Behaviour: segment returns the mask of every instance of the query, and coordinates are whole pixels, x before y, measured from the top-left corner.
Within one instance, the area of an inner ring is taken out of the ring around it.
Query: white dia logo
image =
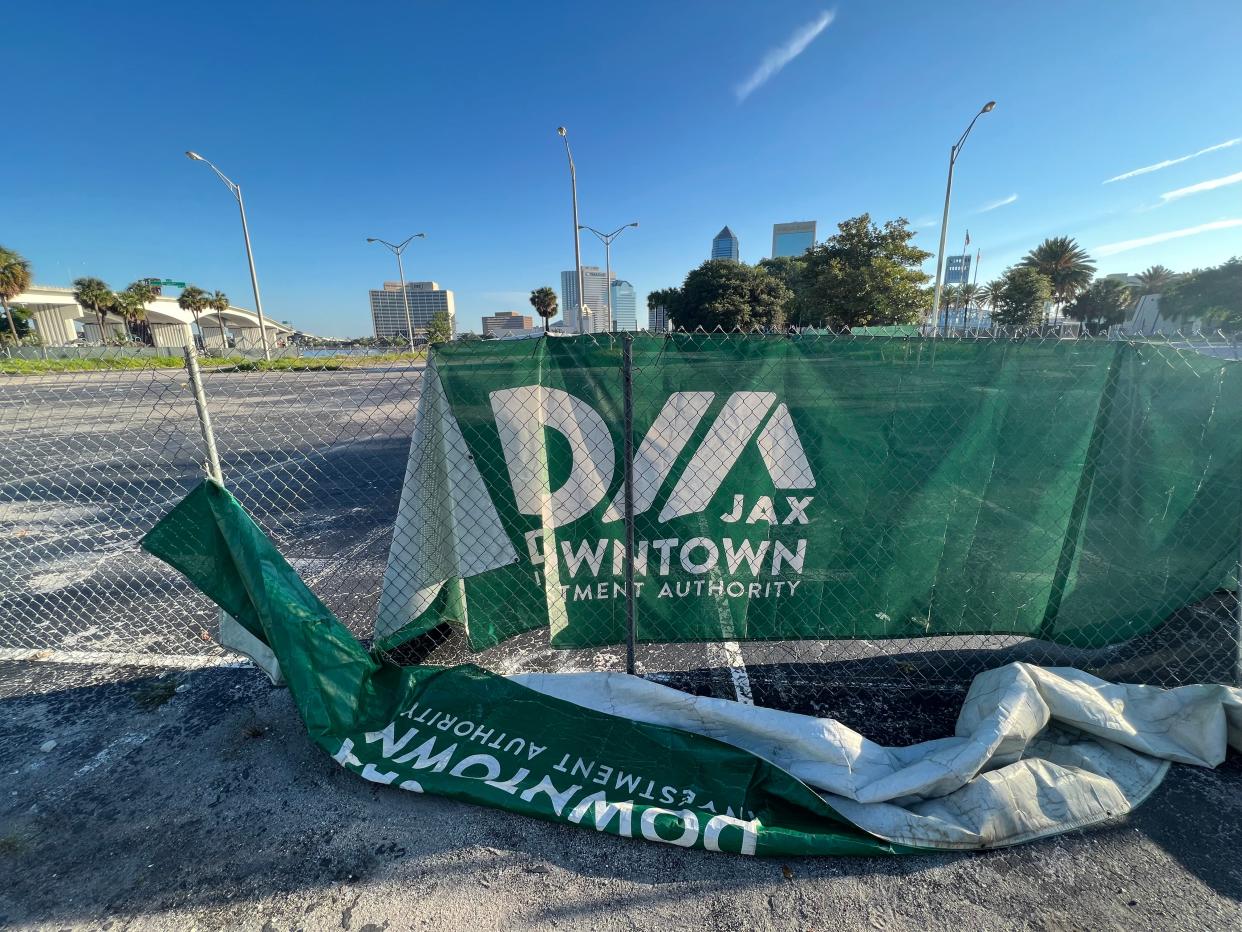
[[[535,385],[491,392],[490,397],[517,506],[523,514],[543,516],[545,527],[561,526],[580,518],[604,500],[616,470],[614,440],[599,414],[585,402],[561,390]],[[753,437],[772,482],[777,490],[806,490],[815,488],[815,480],[786,403],[776,403],[776,393],[743,391],[731,393],[658,514],[659,522],[704,511]],[[635,453],[634,509],[636,516],[649,510],[716,395],[712,392],[676,392],[668,398]],[[547,458],[542,430],[549,427],[562,435],[573,453],[569,478],[556,490],[548,490]],[[623,490],[619,490],[602,517],[606,523],[623,519]],[[726,522],[739,520],[742,496],[735,496],[732,513],[720,516]],[[804,509],[807,501],[790,500],[791,507]],[[805,524],[805,515],[791,516],[790,520]],[[772,513],[769,501],[762,513]]]

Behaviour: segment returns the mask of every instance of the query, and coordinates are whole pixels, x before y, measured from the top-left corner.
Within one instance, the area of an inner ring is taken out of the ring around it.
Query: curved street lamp
[[[991,112],[996,106],[995,100],[986,103],[975,116],[959,139],[951,148],[944,206],[937,259],[935,287],[931,317],[934,323],[939,323],[939,312],[942,296],[944,255],[955,162],[975,123],[981,115]],[[946,310],[944,325],[946,333],[948,329],[948,315]]]
[[[586,225],[578,225],[577,230],[587,230],[596,236],[605,245],[606,261],[606,279],[607,305],[609,328],[615,328],[611,298],[611,289],[612,283],[610,267],[610,251],[611,243],[625,230],[632,227],[637,228],[640,224],[636,221],[624,225],[607,234]]]
[[[227,177],[212,163],[194,151],[190,150],[184,153],[191,160],[205,162],[232,192],[238,202],[255,304],[256,314],[258,318],[262,348],[265,360],[271,359],[267,337],[265,321],[261,303],[260,293],[250,240],[244,202],[240,186]]]
[[[403,299],[405,319],[407,324],[407,338],[410,352],[414,353],[415,349],[412,322],[403,270],[402,254],[410,242],[415,238],[426,238],[426,233],[416,233],[407,238],[399,244],[394,244],[378,238],[367,237],[367,243],[379,243],[394,253],[397,259],[400,283]]]
[[[574,248],[578,306],[577,312],[578,324],[578,332],[582,333],[585,303],[584,298],[584,286],[582,270],[578,215],[578,205],[576,187],[576,169],[567,136],[567,129],[563,126],[559,126],[556,133],[563,139],[568,161],[571,182],[572,204],[572,215],[574,230]]]

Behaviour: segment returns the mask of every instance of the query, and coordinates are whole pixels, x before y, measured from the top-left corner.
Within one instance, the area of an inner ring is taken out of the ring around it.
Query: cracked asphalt
[[[430,928],[469,929],[1242,929],[1242,761],[1235,755],[1215,772],[1175,766],[1163,786],[1131,816],[1098,829],[995,852],[898,858],[767,860],[712,854],[627,840],[367,783],[337,767],[309,743],[286,690],[273,689],[254,669],[219,667],[188,671],[5,661],[0,669],[0,927],[92,930],[341,929],[353,932]],[[856,696],[839,717],[873,737],[883,715]],[[947,708],[919,736],[952,729]]]

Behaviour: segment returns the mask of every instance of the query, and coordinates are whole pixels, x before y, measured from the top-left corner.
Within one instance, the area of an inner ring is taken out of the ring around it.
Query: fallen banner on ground
[[[759,855],[907,853],[916,850],[997,847],[1091,824],[1127,812],[1157,786],[1171,760],[1211,767],[1223,760],[1227,744],[1242,750],[1242,690],[1210,685],[1168,690],[1141,686],[1113,686],[1076,671],[1013,665],[977,677],[959,718],[956,736],[902,748],[881,748],[834,721],[688,695],[632,677],[613,674],[531,674],[506,679],[474,667],[401,667],[367,651],[314,595],[222,485],[207,480],[144,537],[143,547],[180,570],[275,655],[312,739],[344,767],[373,782],[442,795],[616,834],[689,847]]]
[[[1242,512],[1242,365],[1148,344],[1095,341],[925,340],[883,336],[840,338],[676,334],[633,337],[634,563],[637,640],[650,642],[919,637],[956,634],[1022,634],[1078,648],[1120,643],[1152,629],[1180,608],[1228,584],[1236,567]],[[437,346],[424,380],[376,626],[378,642],[391,646],[446,622],[462,627],[474,650],[544,626],[553,648],[593,647],[625,641],[621,359],[617,340],[602,336]]]

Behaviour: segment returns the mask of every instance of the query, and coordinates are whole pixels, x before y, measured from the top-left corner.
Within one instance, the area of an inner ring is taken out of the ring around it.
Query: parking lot
[[[11,570],[0,579],[0,648],[185,655],[216,652],[203,635],[212,629],[212,611],[175,573],[136,548],[141,535],[202,478],[206,456],[186,373],[178,368],[40,376],[5,380],[0,425],[6,446],[0,456],[0,557]],[[226,482],[341,618],[365,634],[374,609],[404,468],[422,366],[334,372],[205,372],[204,380]]]

